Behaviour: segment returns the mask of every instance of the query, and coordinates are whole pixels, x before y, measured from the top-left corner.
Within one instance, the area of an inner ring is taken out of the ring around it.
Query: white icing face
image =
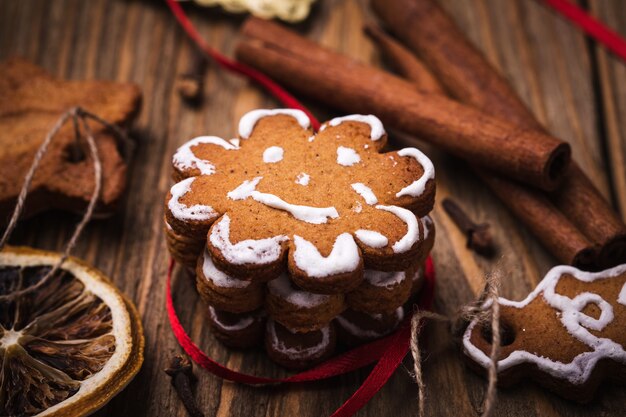
[[[277,278],[267,283],[267,287],[270,293],[285,300],[290,303],[303,308],[312,308],[317,307],[327,302],[331,297],[327,295],[317,294],[298,289],[291,282],[286,274],[282,274]]]
[[[361,159],[357,152],[354,149],[346,147],[340,146],[337,149],[337,164],[348,167],[360,163]]]
[[[435,177],[435,170],[432,163],[428,157],[416,148],[405,148],[398,151],[398,155],[404,157],[411,157],[417,160],[424,170],[424,172],[422,176],[411,184],[405,187],[396,194],[396,197],[400,197],[406,195],[414,197],[419,197],[425,190],[427,182]]]
[[[382,122],[376,117],[372,115],[359,115],[355,114],[342,117],[338,117],[331,120],[328,124],[331,126],[337,126],[345,121],[353,121],[365,123],[370,126],[370,139],[374,141],[380,140],[381,137],[386,133],[383,126]],[[320,130],[321,131],[325,130],[326,125],[323,125]]]
[[[308,276],[320,278],[343,273],[347,273],[355,271],[358,267],[360,262],[360,256],[358,248],[352,236],[348,233],[343,233],[337,237],[332,250],[328,257],[323,257],[313,243],[306,240],[299,236],[294,235],[294,241],[295,249],[293,255],[294,260],[298,268],[305,272]]]
[[[362,183],[354,183],[350,185],[360,196],[364,198],[365,202],[369,205],[373,205],[378,203],[378,199],[373,192],[369,187]]]
[[[621,345],[607,338],[595,336],[588,329],[599,331],[611,323],[614,317],[613,306],[597,294],[584,292],[572,298],[556,293],[556,288],[561,277],[567,274],[583,282],[591,282],[602,279],[610,279],[626,273],[626,264],[598,273],[584,272],[569,266],[558,266],[549,271],[532,293],[524,300],[516,302],[501,298],[497,301],[502,305],[522,309],[541,294],[546,303],[559,312],[558,316],[562,324],[573,338],[588,346],[591,350],[578,355],[569,363],[563,363],[541,356],[541,352],[533,353],[521,350],[517,350],[498,362],[498,370],[504,370],[525,362],[534,364],[542,370],[555,377],[567,380],[574,384],[579,385],[587,381],[598,361],[605,358],[610,358],[618,362],[626,363],[626,352]],[[466,354],[485,367],[489,366],[490,361],[487,355],[471,343],[471,333],[478,321],[474,320],[470,324],[463,335],[463,345]],[[582,312],[589,303],[595,304],[601,311],[600,318],[594,318]],[[482,308],[490,307],[489,301]],[[622,288],[618,300],[624,291]]]
[[[229,263],[238,265],[247,264],[265,264],[274,262],[279,259],[282,249],[281,243],[285,241],[289,240],[287,236],[281,235],[269,238],[257,240],[249,239],[232,244],[230,240],[230,218],[226,213],[222,218],[212,226],[209,238],[210,243],[219,251]]]
[[[228,172],[221,172],[211,178],[202,177],[202,186],[220,188],[210,181],[219,181],[221,175],[231,175],[238,179],[233,183],[240,184],[230,191],[222,189],[219,202],[211,203],[223,212],[219,213],[209,205],[194,204],[188,208],[181,200],[205,202],[213,190],[203,193],[201,199],[183,198],[189,192],[196,194],[196,188],[191,186],[195,178],[190,178],[172,187],[172,197],[168,202],[168,208],[176,219],[183,221],[212,221],[224,213],[231,213],[236,201],[251,200],[245,207],[256,206],[252,201],[273,209],[265,212],[284,211],[294,219],[314,225],[323,224],[343,224],[344,219],[359,219],[361,214],[376,212],[364,204],[374,206],[379,210],[391,212],[407,224],[407,233],[398,240],[397,233],[392,239],[376,230],[370,230],[369,221],[364,221],[361,228],[350,226],[348,232],[338,236],[329,257],[323,257],[312,243],[301,237],[294,247],[300,269],[321,277],[325,271],[331,274],[352,270],[361,264],[361,255],[353,237],[358,238],[360,247],[383,248],[391,244],[395,253],[407,252],[420,237],[415,217],[407,210],[392,205],[381,205],[371,188],[361,182],[355,182],[362,166],[377,149],[367,138],[359,138],[353,142],[348,138],[349,147],[338,145],[345,139],[344,135],[332,131],[326,137],[332,144],[328,146],[319,143],[306,144],[306,148],[332,159],[336,150],[338,164],[348,167],[360,165],[348,171],[333,165],[332,169],[342,173],[338,182],[335,176],[327,175],[328,168],[313,165],[304,172],[293,171],[286,175],[298,185],[290,187],[289,191],[302,194],[294,197],[284,197],[296,202],[308,202],[327,201],[323,195],[320,199],[319,187],[330,190],[334,187],[342,192],[350,192],[348,185],[358,194],[345,206],[318,207],[295,204],[283,200],[280,190],[276,194],[259,191],[276,181],[281,167],[291,170],[291,160],[284,160],[285,154],[292,155],[292,143],[277,137],[263,146],[263,164],[259,159],[259,148],[239,147],[240,139],[227,140],[211,136],[198,137],[180,147],[174,157],[174,165],[180,170],[198,170],[203,176],[216,174],[216,167],[210,161],[198,158],[193,151],[195,146],[203,145],[199,154],[210,155],[238,150],[242,158],[252,159],[253,170],[232,169]],[[230,240],[230,217],[226,214],[212,227],[209,238],[211,254],[218,250],[232,264],[267,263],[280,256],[284,243],[293,232],[291,228],[279,236],[257,240],[248,240],[234,244]],[[261,110],[250,111],[240,120],[239,133],[242,139],[249,138],[260,118],[281,114],[293,117],[302,128],[309,129],[310,121],[302,111],[287,109]],[[380,120],[370,115],[350,115],[331,120],[323,128],[351,121],[366,123],[370,128],[370,139],[375,141],[383,137],[385,132]],[[401,156],[410,156],[421,162],[421,156],[407,148],[394,155],[380,155],[399,161]],[[302,225],[301,235],[314,241],[315,232],[309,225]],[[422,187],[416,182],[397,193],[416,193],[415,189]],[[293,123],[298,140],[304,140],[311,132],[297,133],[299,128]],[[346,181],[342,172],[352,172],[355,178]],[[225,285],[227,276],[214,274]],[[421,181],[430,176],[426,166]],[[393,198],[393,194],[386,193],[380,197]],[[307,140],[312,143],[317,136],[311,135]],[[180,222],[172,222],[176,229]],[[280,164],[271,167],[264,164]],[[385,159],[385,167],[390,166]],[[297,186],[311,187],[304,189]],[[329,181],[333,184],[322,184]]]
[[[248,139],[252,133],[255,125],[262,118],[282,114],[294,117],[303,129],[308,129],[310,126],[310,120],[306,114],[300,110],[290,109],[275,109],[271,110],[265,109],[256,109],[258,110],[253,110],[247,113],[240,119],[239,126],[239,136],[243,139]]]
[[[296,178],[296,184],[303,185],[301,186],[306,186],[309,184],[310,180],[310,176],[307,174],[303,172],[302,171]]]
[[[275,163],[279,162],[283,159],[284,153],[284,152],[283,148],[276,146],[271,146],[264,151],[263,156],[263,161],[266,163]]]
[[[170,191],[172,196],[168,202],[168,208],[176,219],[183,220],[202,221],[209,220],[217,216],[217,214],[213,208],[209,206],[196,204],[191,206],[188,206],[180,202],[180,199],[191,190],[191,185],[194,181],[196,177],[191,177],[183,180],[171,187]]]
[[[292,216],[299,220],[314,224],[319,224],[326,223],[329,218],[336,218],[340,216],[334,207],[321,208],[301,205],[296,205],[288,203],[273,194],[257,192],[256,187],[263,177],[256,177],[252,180],[247,180],[226,195],[233,200],[242,200],[249,197],[260,203],[271,207],[289,212]]]

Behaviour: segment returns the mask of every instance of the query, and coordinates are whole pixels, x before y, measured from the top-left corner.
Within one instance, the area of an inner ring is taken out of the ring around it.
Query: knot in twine
[[[490,358],[490,365],[488,371],[488,386],[482,408],[482,417],[490,417],[495,406],[497,394],[498,366],[498,360],[500,349],[501,336],[500,331],[500,306],[498,302],[498,297],[500,282],[500,274],[496,273],[487,276],[484,288],[475,301],[461,308],[455,316],[450,317],[429,311],[421,310],[415,310],[411,320],[411,327],[410,348],[414,361],[414,377],[418,387],[418,417],[425,417],[425,384],[423,378],[420,349],[418,342],[419,333],[424,319],[447,323],[450,327],[450,331],[453,337],[459,337],[469,321],[476,320],[483,324],[491,323],[491,332],[492,336]],[[483,307],[488,300],[492,301],[488,308]]]
[[[102,184],[102,167],[98,149],[96,145],[93,132],[88,122],[88,118],[111,130],[120,140],[128,141],[126,135],[116,126],[106,121],[98,116],[79,107],[72,107],[60,116],[56,123],[48,133],[36,152],[32,163],[24,179],[23,185],[18,196],[16,204],[8,225],[0,241],[0,251],[3,249],[16,226],[23,209],[34,175],[50,144],[63,126],[71,119],[74,127],[75,141],[79,141],[81,137],[81,125],[85,132],[85,137],[93,163],[95,185],[86,210],[81,220],[77,225],[71,237],[65,247],[58,261],[37,284],[23,290],[0,296],[0,300],[18,297],[26,293],[31,292],[44,285],[47,280],[56,273],[69,256],[85,226],[92,217],[101,192]]]

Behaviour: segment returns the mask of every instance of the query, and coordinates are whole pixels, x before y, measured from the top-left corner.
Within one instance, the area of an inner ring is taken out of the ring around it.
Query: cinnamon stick
[[[401,44],[388,35],[380,28],[372,23],[364,27],[364,31],[376,44],[392,68],[404,78],[415,83],[421,91],[426,93],[445,94],[441,86],[435,77],[429,70],[414,54]]]
[[[421,137],[451,153],[481,166],[487,166],[503,175],[546,189],[554,189],[563,178],[569,163],[570,151],[569,145],[555,138],[539,132],[522,128],[440,95],[422,93],[411,83],[378,69],[370,67],[324,48],[274,23],[250,17],[243,26],[243,32],[247,37],[240,41],[235,52],[238,59],[278,80],[283,84],[297,91],[344,111],[377,114],[387,125]]]
[[[547,198],[543,192],[502,178],[498,178],[491,173],[474,168],[494,193],[511,211],[518,219],[524,223],[550,253],[561,263],[574,265],[585,270],[597,269],[596,263],[597,249]],[[422,89],[429,88],[434,83],[438,91],[443,92],[442,88],[426,66],[414,55],[397,42],[392,40],[393,44],[386,42],[377,42],[382,53],[388,56],[394,56],[394,60],[404,60],[407,53],[412,57],[406,59],[402,65],[407,66],[411,65],[412,69],[398,71]],[[397,53],[399,49],[390,45],[396,45],[402,49],[402,53]],[[376,30],[385,36],[381,29]]]
[[[517,217],[522,220],[529,229],[560,262],[573,265],[584,270],[595,270],[596,253],[586,237],[575,228],[567,218],[560,211],[556,209],[548,198],[527,187],[519,186],[512,182],[498,177],[486,171],[478,171],[480,177],[510,210]]]
[[[524,104],[512,87],[466,38],[449,15],[432,0],[372,0],[373,9],[393,32],[434,71],[446,90],[459,100],[514,122],[523,127],[545,131],[545,129]],[[555,208],[564,214],[574,226],[582,232],[590,241],[599,246],[598,264],[604,268],[626,262],[626,227],[623,222],[576,163],[574,162],[567,179],[551,198]]]

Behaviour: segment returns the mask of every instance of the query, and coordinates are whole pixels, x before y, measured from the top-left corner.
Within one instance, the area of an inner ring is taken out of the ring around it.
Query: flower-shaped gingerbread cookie
[[[239,139],[227,140],[212,136],[198,137],[179,148],[173,158],[174,176],[179,182],[172,187],[166,202],[166,220],[181,235],[207,239],[207,248],[217,268],[234,277],[262,281],[276,278],[288,267],[289,275],[302,289],[321,293],[346,292],[356,287],[362,279],[364,266],[378,270],[404,270],[423,256],[425,228],[420,218],[432,209],[435,194],[434,169],[429,159],[416,148],[406,148],[396,152],[380,153],[386,141],[386,134],[380,121],[373,116],[352,115],[325,123],[316,135],[311,129],[308,117],[302,111],[280,109],[276,110],[255,110],[244,115],[239,124]]]
[[[584,272],[569,266],[559,266],[552,269],[526,299],[516,302],[500,298],[502,338],[500,356],[498,363],[499,382],[505,385],[511,384],[525,377],[529,377],[567,398],[583,402],[590,400],[602,379],[626,380],[626,264],[602,272],[594,273]],[[463,343],[465,353],[473,363],[482,368],[489,367],[490,342],[491,338],[475,319],[469,325],[464,334]]]

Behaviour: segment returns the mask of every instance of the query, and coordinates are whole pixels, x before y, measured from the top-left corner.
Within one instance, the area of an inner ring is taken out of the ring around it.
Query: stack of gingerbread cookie
[[[434,243],[434,226],[428,215],[433,206],[435,193],[434,169],[429,159],[414,147],[383,153],[387,137],[381,122],[372,115],[352,115],[333,119],[323,124],[317,134],[312,131],[309,118],[298,109],[251,110],[239,122],[239,138],[228,140],[213,136],[196,137],[179,148],[173,158],[175,184],[166,197],[165,212],[167,243],[173,257],[180,263],[196,271],[197,290],[208,305],[207,318],[215,336],[229,346],[246,347],[261,345],[263,340],[269,356],[278,363],[289,368],[304,368],[323,360],[334,352],[337,341],[350,346],[375,339],[393,331],[403,319],[403,305],[418,291],[422,281],[422,265]]]

